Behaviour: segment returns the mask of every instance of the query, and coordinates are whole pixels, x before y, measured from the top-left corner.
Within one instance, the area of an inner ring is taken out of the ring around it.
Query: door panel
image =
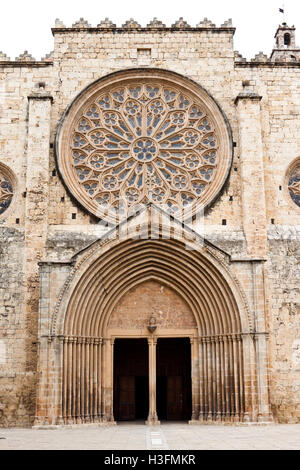
[[[167,419],[174,420],[178,420],[182,419],[183,415],[183,376],[171,376],[167,378]]]
[[[149,377],[143,377],[137,376],[139,377],[135,377],[135,419],[140,420],[146,420],[148,416],[149,408]]]
[[[135,376],[120,376],[119,379],[119,420],[135,420]]]

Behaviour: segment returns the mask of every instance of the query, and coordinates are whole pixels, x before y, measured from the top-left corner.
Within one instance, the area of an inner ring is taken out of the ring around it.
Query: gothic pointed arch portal
[[[114,422],[113,409],[113,367],[114,343],[117,338],[146,338],[149,343],[149,367],[150,389],[149,422],[156,422],[156,401],[151,394],[155,387],[155,358],[157,338],[189,338],[191,350],[192,398],[192,420],[230,422],[247,420],[251,414],[254,404],[246,377],[251,376],[250,351],[248,345],[250,327],[243,300],[228,273],[207,253],[186,250],[185,244],[177,240],[127,240],[120,243],[115,242],[100,253],[94,250],[93,256],[89,255],[86,261],[77,262],[82,266],[69,287],[66,301],[61,305],[61,317],[57,318],[56,328],[63,344],[61,367],[58,371],[59,385],[56,422],[67,424],[83,423]],[[135,291],[142,293],[144,286],[156,285],[157,291],[155,302],[147,305],[147,295],[141,312],[135,311],[134,304],[138,296],[134,295]],[[149,332],[148,322],[153,312],[153,305],[157,314],[157,327],[154,333]],[[168,306],[164,300],[164,292],[168,297]],[[127,310],[132,300],[132,310]]]

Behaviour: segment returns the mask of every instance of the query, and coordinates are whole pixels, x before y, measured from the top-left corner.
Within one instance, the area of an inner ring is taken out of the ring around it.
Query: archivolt
[[[138,239],[128,239],[122,242],[108,239],[99,241],[77,255],[73,270],[66,282],[57,309],[58,316],[56,334],[60,335],[63,343],[61,370],[61,387],[59,410],[60,422],[67,423],[104,422],[113,421],[113,338],[109,337],[108,327],[110,316],[118,302],[131,288],[148,280],[153,280],[172,288],[189,305],[197,324],[199,338],[193,336],[191,347],[195,366],[193,376],[193,419],[204,421],[243,421],[245,412],[252,409],[245,385],[245,374],[249,374],[249,359],[244,349],[243,340],[252,328],[247,316],[245,302],[237,281],[233,279],[225,264],[216,254],[214,249],[189,251],[183,241],[175,239]]]
[[[128,240],[114,246],[103,253],[94,260],[82,275],[72,293],[66,311],[63,334],[67,336],[105,337],[109,317],[119,299],[132,287],[146,280],[153,279],[175,289],[189,305],[195,317],[200,336],[209,336],[221,334],[239,333],[250,329],[244,318],[242,323],[236,299],[230,286],[221,272],[211,261],[208,256],[199,252],[186,250],[184,244],[176,240],[160,240]]]

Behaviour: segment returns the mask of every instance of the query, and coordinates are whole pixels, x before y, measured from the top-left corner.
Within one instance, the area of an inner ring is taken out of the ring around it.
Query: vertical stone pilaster
[[[35,372],[37,368],[37,357],[33,351],[32,345],[37,341],[38,329],[39,294],[39,268],[38,263],[44,256],[45,241],[47,236],[49,179],[50,122],[52,97],[45,92],[36,92],[28,97],[28,125],[27,148],[26,177],[25,235],[24,276],[25,341],[25,370]],[[48,380],[44,372],[51,346],[48,342],[40,338],[38,354],[40,359],[38,371],[39,388],[37,396],[35,425],[41,422],[48,424],[46,407]],[[46,284],[42,291],[47,295],[41,300],[40,311],[41,316],[40,329],[40,335],[46,331],[49,305],[49,298]],[[50,280],[47,272],[41,274],[45,276],[45,283]]]
[[[257,401],[257,417],[258,421],[268,422],[272,420],[270,405],[269,391],[268,362],[267,339],[266,303],[265,299],[267,295],[266,291],[265,280],[264,263],[259,261],[252,261],[253,293],[253,301],[255,317],[255,327],[254,342],[256,359]]]
[[[257,373],[258,395],[258,416],[257,418],[259,422],[272,422],[273,418],[271,413],[268,383],[267,358],[267,335],[262,333],[263,334],[256,334],[254,339],[255,343],[256,358],[257,364]]]
[[[237,108],[239,127],[240,149],[241,180],[242,194],[243,220],[243,226],[247,244],[248,255],[262,257],[266,256],[267,246],[266,209],[264,179],[263,154],[261,116],[260,102],[262,97],[254,93],[241,93],[236,98],[235,103]]]

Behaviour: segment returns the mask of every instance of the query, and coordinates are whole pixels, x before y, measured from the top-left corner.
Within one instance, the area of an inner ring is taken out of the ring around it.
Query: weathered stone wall
[[[300,285],[299,281],[300,267],[300,231],[292,228],[287,227],[269,231],[269,243],[270,253],[267,265],[270,281],[270,350],[272,368],[271,379],[271,405],[275,418],[280,422],[299,422],[300,416]]]
[[[299,225],[299,209],[291,200],[286,188],[286,172],[290,163],[296,158],[300,156],[300,124],[299,120],[300,108],[300,68],[292,63],[284,67],[267,64],[261,64],[256,67],[252,64],[246,65],[236,64],[236,75],[235,94],[240,93],[242,81],[249,81],[250,85],[246,89],[250,92],[255,92],[262,97],[261,104],[261,117],[264,163],[264,176],[267,224],[271,224],[273,218],[276,225]]]
[[[13,228],[0,227],[0,234],[0,343],[0,421],[2,426],[13,426],[17,424],[25,426],[30,424],[34,415],[35,381],[29,357],[32,353],[36,355],[36,344],[29,341],[27,335],[28,327],[24,313],[24,295],[22,287],[24,268],[23,260],[24,256],[24,232]]]

